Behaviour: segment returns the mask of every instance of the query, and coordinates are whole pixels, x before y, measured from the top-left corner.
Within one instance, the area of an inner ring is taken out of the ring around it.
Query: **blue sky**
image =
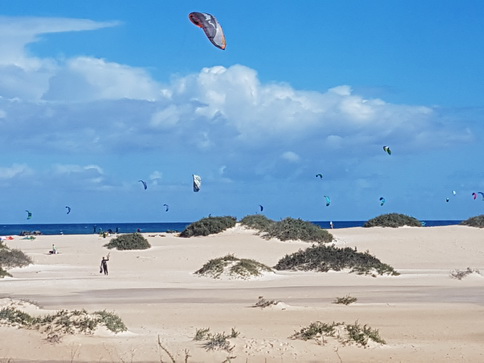
[[[484,200],[471,198],[473,192],[484,191],[484,171],[479,161],[483,159],[484,109],[484,3],[480,1],[413,0],[285,1],[171,1],[11,0],[0,3],[0,223],[25,223],[27,209],[34,214],[29,223],[194,221],[208,215],[232,215],[238,218],[258,212],[261,203],[265,215],[276,220],[290,216],[307,220],[366,220],[384,213],[397,212],[423,219],[466,219],[484,212]],[[217,49],[187,17],[192,10],[215,14],[227,36],[227,50]],[[192,174],[202,175],[202,190],[197,193],[192,192]],[[383,152],[383,145],[391,146],[392,156]],[[324,195],[331,196],[332,204],[326,208]],[[144,190],[139,180],[146,180],[149,189]],[[379,197],[387,199],[381,207]],[[167,213],[162,204],[171,205]],[[67,216],[65,206],[73,208]]]

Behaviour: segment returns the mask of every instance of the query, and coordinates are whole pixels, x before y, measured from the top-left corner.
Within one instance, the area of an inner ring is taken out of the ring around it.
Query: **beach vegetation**
[[[254,307],[267,308],[265,307],[274,306],[280,303],[276,300],[268,300],[263,297],[264,296],[259,296],[258,300],[255,304]]]
[[[261,232],[264,232],[269,230],[276,222],[261,214],[257,214],[255,215],[250,215],[246,216],[240,220],[241,225],[248,227],[248,228],[257,230]]]
[[[130,234],[124,234],[111,239],[109,243],[103,245],[109,249],[113,249],[114,248],[118,250],[142,250],[150,248],[151,246],[147,239],[143,235],[139,233],[132,233]]]
[[[338,271],[345,269],[350,269],[350,272],[362,275],[392,275],[390,276],[400,275],[390,266],[383,263],[377,258],[373,256],[367,251],[363,253],[359,252],[355,249],[349,247],[343,248],[338,248],[334,246],[314,245],[304,250],[300,250],[279,260],[274,268],[277,270],[292,270],[326,272],[331,270]]]
[[[7,272],[8,269],[16,267],[24,267],[28,265],[33,263],[32,259],[28,256],[22,251],[18,249],[11,249],[6,246],[1,240],[0,243],[0,278],[9,277],[13,276]]]
[[[212,350],[224,350],[231,353],[235,346],[231,345],[229,339],[237,338],[241,334],[233,327],[230,334],[226,334],[225,332],[219,333],[211,333],[209,328],[204,328],[202,329],[197,329],[195,335],[194,340],[199,341],[205,341],[203,346],[207,351]]]
[[[335,304],[339,304],[348,305],[352,303],[355,303],[358,299],[349,295],[342,297],[337,297],[334,301],[333,303]]]
[[[333,235],[326,230],[310,222],[288,217],[281,221],[276,222],[270,225],[262,236],[267,239],[276,238],[282,241],[293,240],[299,240],[309,242],[325,243],[333,241]]]
[[[371,342],[382,344],[386,344],[385,340],[380,336],[379,331],[370,327],[366,324],[362,326],[358,321],[352,324],[348,324],[341,322],[324,323],[319,321],[316,321],[298,331],[295,332],[290,338],[294,339],[324,341],[325,338],[334,338],[341,343],[345,345],[354,343],[355,345],[366,347]]]
[[[196,274],[217,279],[224,275],[235,278],[248,279],[252,277],[256,277],[261,275],[265,272],[273,272],[273,269],[261,263],[251,259],[240,259],[231,254],[226,255],[226,256],[210,260],[194,273]]]
[[[365,223],[363,227],[390,227],[394,228],[404,226],[421,227],[422,223],[417,219],[413,217],[402,214],[396,213],[391,213],[387,214],[384,214],[369,220]]]
[[[180,238],[181,237],[207,236],[213,234],[217,234],[235,226],[237,221],[236,217],[228,216],[223,217],[210,217],[204,218],[187,226],[180,234]]]
[[[127,328],[120,318],[116,314],[103,311],[99,311],[89,314],[85,309],[72,311],[64,310],[60,310],[53,314],[49,314],[44,316],[33,316],[19,309],[12,307],[5,307],[0,310],[0,324],[5,325],[28,329],[34,329],[47,334],[47,339],[52,342],[59,342],[62,335],[79,333],[86,334],[93,334],[96,329],[101,325],[114,333],[124,332]]]
[[[472,217],[468,219],[461,222],[461,225],[464,225],[473,227],[484,228],[484,215],[480,215],[478,216]]]
[[[450,277],[453,278],[460,280],[461,280],[469,275],[473,274],[477,274],[480,275],[480,271],[477,269],[473,269],[469,267],[468,266],[466,270],[458,270],[458,269],[450,271]]]

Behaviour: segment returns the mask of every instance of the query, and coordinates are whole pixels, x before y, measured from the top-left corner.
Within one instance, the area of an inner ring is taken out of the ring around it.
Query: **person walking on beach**
[[[102,257],[100,268],[100,273],[104,272],[105,275],[108,275],[108,270],[107,261],[109,261],[109,253],[106,258],[104,257]]]

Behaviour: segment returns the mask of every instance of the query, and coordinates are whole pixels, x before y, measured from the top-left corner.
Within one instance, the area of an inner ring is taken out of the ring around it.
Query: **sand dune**
[[[207,278],[193,274],[209,260],[231,254],[239,258],[250,258],[273,267],[281,257],[311,245],[300,241],[285,242],[262,239],[252,231],[238,226],[218,235],[185,239],[167,233],[145,234],[153,248],[141,251],[111,251],[108,277],[99,273],[100,260],[109,251],[102,246],[110,240],[94,235],[39,236],[33,241],[17,238],[5,242],[10,248],[20,248],[34,260],[34,265],[9,270],[13,277],[0,280],[0,308],[26,299],[40,306],[39,314],[64,309],[108,310],[120,316],[128,328],[128,332],[114,334],[104,330],[92,335],[67,335],[57,344],[49,343],[39,331],[0,326],[0,361],[105,362],[170,362],[171,358],[158,344],[158,339],[177,362],[184,362],[188,351],[188,362],[224,362],[228,357],[231,362],[475,362],[484,361],[484,324],[484,277],[477,272],[460,280],[449,277],[452,270],[470,268],[484,271],[484,230],[460,226],[413,228],[353,228],[332,230],[338,247],[355,247],[360,251],[368,251],[400,272],[401,276],[360,276],[346,272],[277,272],[248,280]],[[290,339],[291,335],[315,321],[361,323],[378,330],[386,345],[374,344],[367,348],[342,344],[334,340],[308,341]],[[233,328],[239,335],[229,339],[232,351],[204,349],[204,341],[193,341],[196,331],[206,328],[215,333],[230,333]],[[335,297],[356,296],[357,302],[348,306],[334,304]],[[254,307],[260,296],[280,303],[267,308]],[[53,243],[60,252],[57,256],[47,254]],[[37,309],[24,303],[30,311]]]

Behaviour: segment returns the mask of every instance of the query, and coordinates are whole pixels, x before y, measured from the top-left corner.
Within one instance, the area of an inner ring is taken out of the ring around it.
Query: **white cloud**
[[[285,151],[281,156],[283,159],[287,161],[292,163],[299,162],[301,158],[300,157],[299,155],[294,152],[290,151]]]
[[[12,164],[11,166],[7,167],[1,167],[0,165],[0,179],[8,180],[9,179],[13,179],[20,176],[29,176],[33,174],[33,170],[28,166],[25,164]]]

